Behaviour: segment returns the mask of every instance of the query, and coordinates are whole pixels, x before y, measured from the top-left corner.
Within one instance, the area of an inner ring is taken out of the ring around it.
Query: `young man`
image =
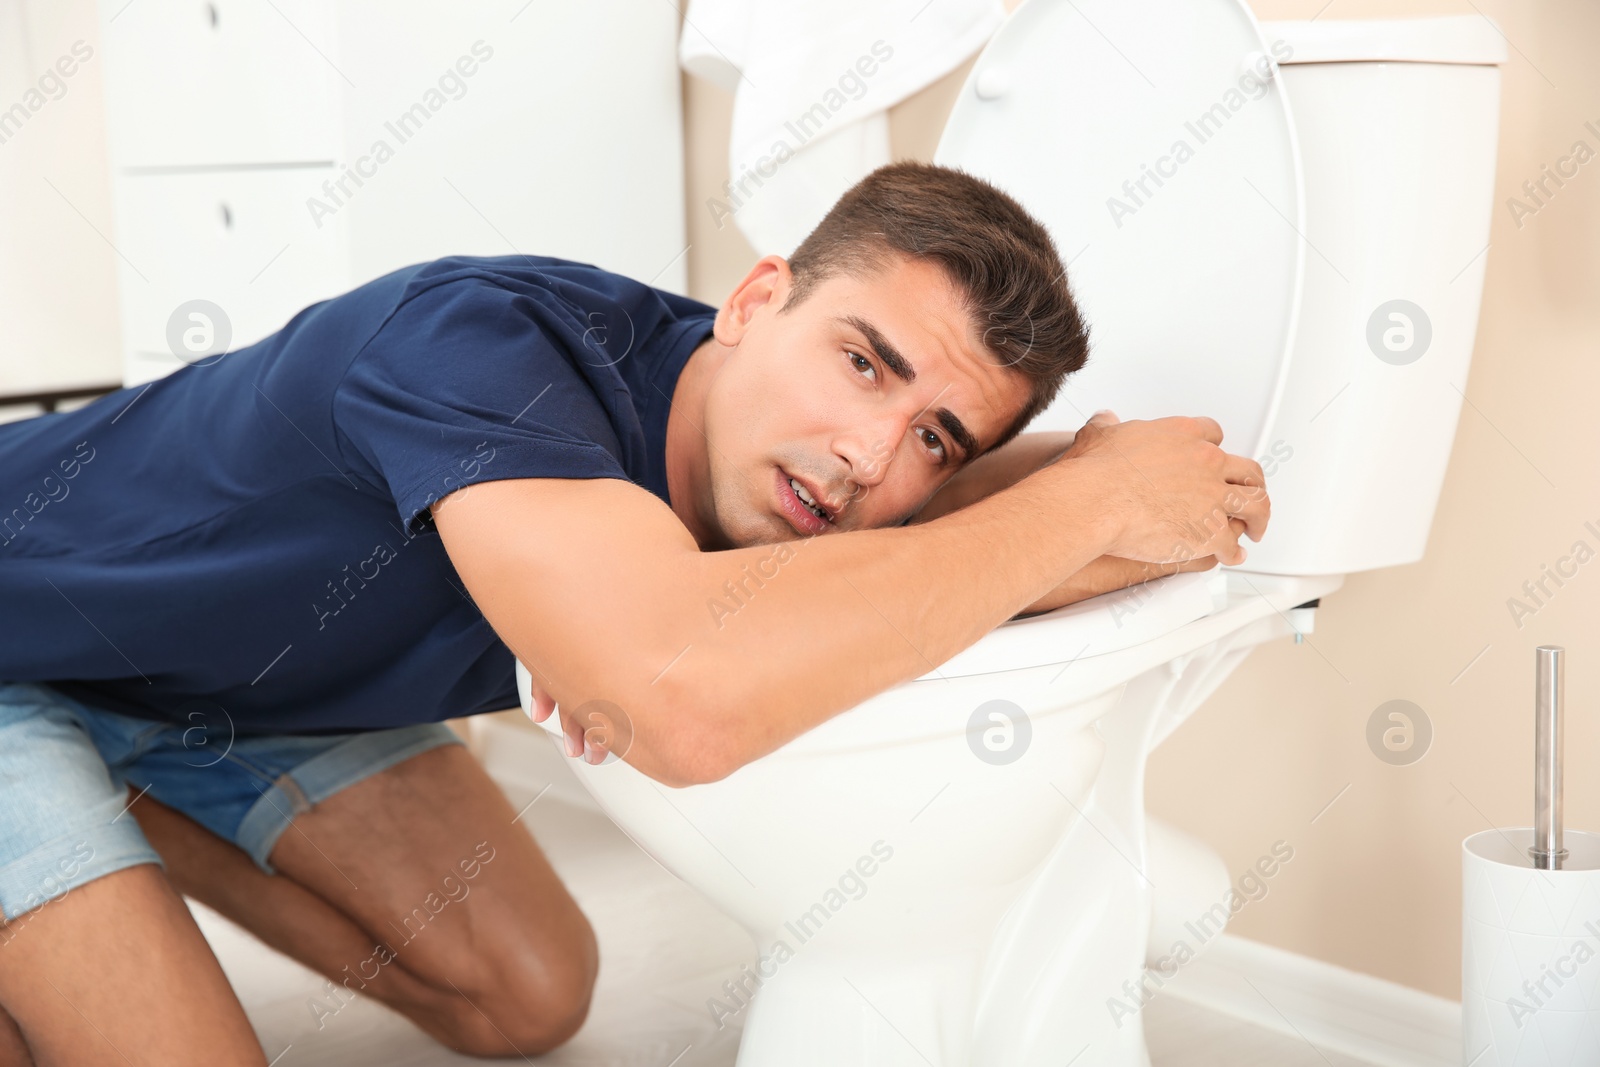
[[[878,170],[846,195],[792,258],[764,257],[717,310],[588,266],[539,257],[451,258],[402,270],[306,310],[262,343],[81,408],[0,428],[0,679],[0,1062],[265,1063],[242,1010],[178,894],[202,900],[331,980],[319,1025],[357,991],[381,999],[449,1046],[483,1055],[532,1055],[565,1041],[584,1020],[598,962],[591,928],[501,795],[440,720],[516,705],[513,655],[533,671],[540,717],[560,703],[571,755],[617,753],[667,786],[716,780],[873,694],[926,672],[1016,613],[1053,607],[1164,573],[1242,561],[1241,533],[1259,541],[1270,513],[1258,464],[1222,451],[1220,428],[1206,417],[1123,423],[1100,413],[1079,434],[1013,437],[1085,360],[1088,340],[1048,233],[1008,196],[956,170],[904,163]],[[770,576],[779,549],[782,567],[728,617],[724,589],[759,567]],[[600,700],[627,724],[627,743],[585,727],[582,708]]]

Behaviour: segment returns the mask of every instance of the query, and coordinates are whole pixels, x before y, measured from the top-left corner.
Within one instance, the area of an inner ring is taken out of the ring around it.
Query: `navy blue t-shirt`
[[[470,600],[426,512],[441,497],[473,483],[510,478],[621,478],[637,483],[666,501],[665,436],[671,394],[686,361],[711,332],[714,308],[589,265],[545,257],[452,257],[404,268],[299,313],[276,334],[237,352],[101,398],[81,409],[0,425],[0,680],[47,682],[89,705],[162,721],[223,714],[238,733],[325,732],[399,726],[516,706],[513,656]]]

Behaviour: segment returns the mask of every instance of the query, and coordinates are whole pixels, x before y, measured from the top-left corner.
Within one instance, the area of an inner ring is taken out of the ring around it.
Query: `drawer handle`
[[[229,206],[225,202],[219,204],[221,219],[225,229],[231,229],[233,225],[233,214]]]
[[[219,14],[215,3],[207,3],[206,6],[209,19],[210,25],[213,30],[217,29],[219,24]]]

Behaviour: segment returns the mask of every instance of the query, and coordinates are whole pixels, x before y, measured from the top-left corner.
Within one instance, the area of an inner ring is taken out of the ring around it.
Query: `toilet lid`
[[[1259,458],[1286,370],[1301,286],[1304,224],[1298,150],[1284,93],[1257,25],[1240,0],[1024,0],[977,60],[946,126],[934,160],[986,178],[1020,200],[1052,233],[1091,331],[1090,360],[1029,429],[1078,429],[1096,409],[1110,409],[1123,419],[1205,414],[1220,422],[1227,451]]]

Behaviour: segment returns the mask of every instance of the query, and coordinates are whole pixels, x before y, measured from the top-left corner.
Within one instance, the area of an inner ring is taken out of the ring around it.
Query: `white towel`
[[[890,161],[887,109],[948,73],[985,44],[1006,15],[1000,0],[688,0],[678,57],[683,68],[736,94],[729,149],[730,180],[705,206],[719,226],[735,222],[759,254],[789,255],[849,187],[872,170]]]

